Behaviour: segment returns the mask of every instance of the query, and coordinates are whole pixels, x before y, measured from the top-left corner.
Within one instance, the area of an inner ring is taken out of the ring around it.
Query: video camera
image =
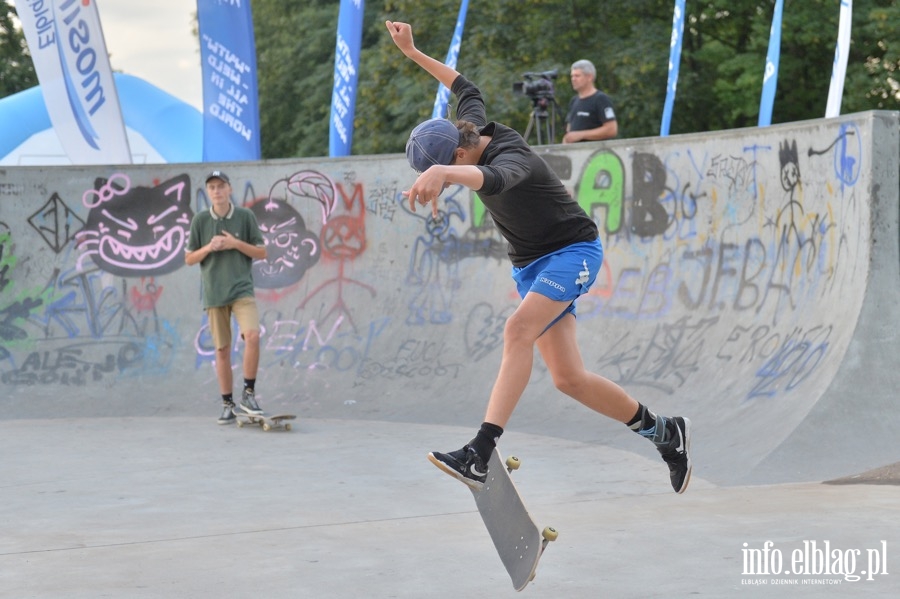
[[[513,92],[533,99],[544,98],[552,98],[555,92],[553,80],[558,77],[558,71],[554,69],[549,71],[539,72],[527,72],[522,75],[525,81],[513,83]]]

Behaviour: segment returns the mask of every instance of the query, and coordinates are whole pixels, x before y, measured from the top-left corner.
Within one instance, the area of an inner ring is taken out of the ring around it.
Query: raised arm
[[[456,70],[418,50],[415,46],[411,26],[407,23],[387,21],[385,23],[395,44],[403,54],[421,67],[449,89],[459,74]]]
[[[474,190],[480,189],[484,181],[484,174],[469,160],[472,152],[458,149],[452,165],[434,164],[419,175],[409,190],[401,192],[407,198],[411,210],[415,212],[417,203],[421,205],[431,204],[433,218],[438,218],[438,199],[442,191],[451,184],[459,184]],[[421,52],[415,47],[411,26],[406,23],[386,21],[386,26],[395,44],[403,54],[417,64],[450,90],[454,82],[461,75],[455,69]]]

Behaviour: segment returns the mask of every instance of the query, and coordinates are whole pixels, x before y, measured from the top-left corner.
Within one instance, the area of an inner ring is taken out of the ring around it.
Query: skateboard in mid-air
[[[488,463],[487,477],[482,489],[478,490],[470,488],[483,521],[516,590],[521,591],[534,579],[538,563],[549,542],[556,540],[558,533],[553,527],[547,527],[540,531],[525,506],[509,474],[518,469],[521,463],[515,456],[511,456],[504,462],[495,447]]]
[[[521,463],[515,456],[511,456],[504,462],[495,447],[488,463],[487,479],[482,490],[471,489],[480,514],[502,561],[508,572],[515,590],[520,591],[534,578],[539,561],[549,542],[556,540],[558,532],[549,526],[540,531],[526,508],[509,474],[518,469]]]
[[[287,431],[292,430],[292,425],[290,421],[296,419],[296,415],[290,415],[284,414],[280,415],[254,414],[248,413],[238,409],[232,409],[233,412],[236,417],[237,426],[240,428],[247,424],[261,426],[263,430],[267,432],[276,428],[280,427]]]

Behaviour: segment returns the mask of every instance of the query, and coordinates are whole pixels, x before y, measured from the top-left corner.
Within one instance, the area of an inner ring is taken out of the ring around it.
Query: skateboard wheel
[[[263,430],[267,432],[271,430],[271,426],[267,423],[263,423],[262,426]]]
[[[542,536],[545,540],[549,541],[553,541],[557,540],[558,536],[558,531],[552,527],[549,526],[544,528],[542,532]]]
[[[515,456],[509,456],[506,460],[506,466],[509,471],[516,470],[520,467],[521,463],[519,459]]]
[[[284,426],[284,427],[286,431],[290,431],[292,429],[292,425],[290,423],[286,423]]]
[[[240,429],[241,428],[244,426],[244,422],[240,420],[237,421],[237,425]]]

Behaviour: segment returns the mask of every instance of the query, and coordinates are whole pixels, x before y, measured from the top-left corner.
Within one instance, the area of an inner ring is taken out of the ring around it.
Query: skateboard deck
[[[286,431],[291,431],[292,425],[290,421],[296,419],[296,415],[289,415],[285,414],[279,415],[257,414],[251,414],[235,409],[233,411],[237,419],[237,425],[240,428],[248,424],[261,426],[263,430],[267,432],[275,428],[281,427]]]
[[[534,578],[539,560],[548,543],[559,536],[555,529],[548,527],[540,531],[525,506],[510,476],[511,471],[517,469],[520,463],[518,459],[512,456],[504,462],[495,448],[488,463],[488,472],[484,487],[480,490],[471,489],[484,523],[516,590],[521,591]]]

